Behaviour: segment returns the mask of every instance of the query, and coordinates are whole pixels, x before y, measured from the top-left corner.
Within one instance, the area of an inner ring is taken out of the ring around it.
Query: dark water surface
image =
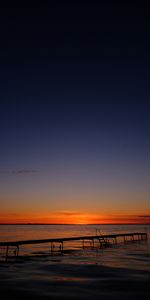
[[[87,243],[87,248],[81,249],[81,242],[68,243],[65,247],[70,250],[63,255],[59,254],[51,256],[49,252],[50,245],[38,245],[25,247],[21,247],[21,257],[17,261],[12,259],[7,262],[0,261],[0,293],[1,299],[17,299],[26,298],[30,296],[34,299],[92,299],[93,297],[96,299],[150,299],[150,243],[148,238],[148,241],[144,241],[115,245],[105,249],[91,249]],[[150,236],[150,226],[133,226],[92,225],[66,225],[68,226],[60,225],[34,225],[22,226],[24,225],[12,226],[0,226],[0,241],[50,238],[57,237],[65,237],[85,235],[96,235],[96,229],[101,231],[103,234],[127,232],[140,232],[147,231]]]

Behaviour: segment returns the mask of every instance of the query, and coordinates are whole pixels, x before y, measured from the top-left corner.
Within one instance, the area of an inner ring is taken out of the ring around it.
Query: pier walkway
[[[59,244],[59,252],[63,253],[64,249],[64,243],[66,242],[77,241],[81,241],[82,243],[82,248],[85,248],[85,242],[91,241],[90,242],[90,244],[92,248],[98,247],[100,248],[109,246],[112,244],[117,244],[122,242],[125,243],[131,241],[135,241],[146,240],[147,238],[147,233],[145,232],[135,232],[131,233],[127,233],[113,234],[103,235],[83,236],[56,238],[45,239],[33,240],[7,241],[9,242],[0,242],[0,249],[5,249],[5,255],[6,261],[9,256],[10,251],[14,256],[18,257],[19,255],[19,250],[20,246],[25,245],[30,245],[39,244],[50,243],[50,247],[51,253],[52,255],[55,251],[55,244]]]

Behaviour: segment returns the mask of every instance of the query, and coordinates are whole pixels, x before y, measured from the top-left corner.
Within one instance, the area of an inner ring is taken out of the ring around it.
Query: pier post
[[[18,258],[19,254],[19,244],[17,247],[16,255]]]
[[[82,242],[82,247],[84,250],[84,239]]]
[[[99,240],[98,238],[99,242],[99,248],[103,247],[102,246],[100,238]]]
[[[59,248],[62,255],[63,253],[63,241],[61,241],[60,244]]]
[[[53,252],[53,242],[51,242],[51,256]]]
[[[94,247],[94,238],[93,240],[93,249]]]
[[[6,253],[5,260],[7,261],[9,249],[9,246],[7,246],[6,249]]]

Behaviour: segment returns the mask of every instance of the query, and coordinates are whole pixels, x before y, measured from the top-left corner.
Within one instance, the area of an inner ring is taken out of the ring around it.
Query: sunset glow
[[[60,212],[54,212],[47,214],[40,215],[36,214],[0,214],[1,225],[2,224],[21,224],[19,223],[26,224],[32,223],[35,224],[88,224],[150,224],[150,212],[149,214],[137,215],[131,214],[125,215],[121,214],[111,215],[102,215],[98,214],[82,213],[67,211],[64,211]]]

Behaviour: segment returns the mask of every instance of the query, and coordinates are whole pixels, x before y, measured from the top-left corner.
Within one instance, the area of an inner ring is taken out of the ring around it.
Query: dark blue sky
[[[36,7],[25,7],[23,3],[18,7],[6,7],[1,11],[0,26],[0,135],[0,156],[1,200],[6,199],[5,203],[6,207],[16,199],[22,203],[43,198],[50,206],[57,197],[58,202],[57,209],[62,208],[78,209],[79,205],[84,206],[82,202],[87,200],[89,210],[91,200],[95,199],[95,207],[100,208],[107,197],[108,204],[116,206],[116,202],[126,210],[133,210],[132,199],[140,201],[144,200],[144,212],[149,209],[149,189],[150,141],[149,137],[150,127],[150,90],[149,86],[150,54],[150,20],[147,7],[135,5],[126,1],[82,1],[55,1],[53,5],[45,1],[37,1]],[[70,205],[64,200],[76,194],[74,202]],[[35,189],[39,190],[39,195],[35,194]],[[20,174],[21,179],[17,177],[16,174]]]

